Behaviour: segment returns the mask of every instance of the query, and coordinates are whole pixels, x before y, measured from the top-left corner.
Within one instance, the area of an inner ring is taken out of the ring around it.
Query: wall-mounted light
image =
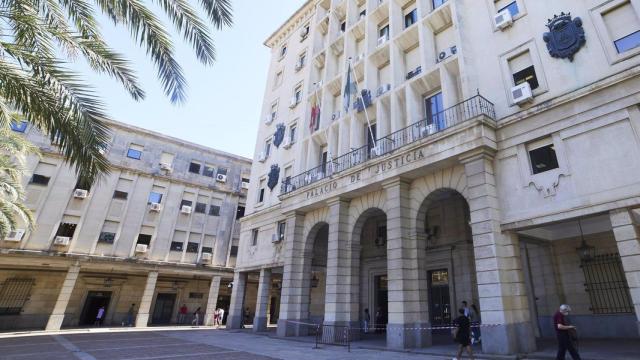
[[[585,239],[583,233],[581,225],[581,221],[582,220],[578,219],[578,223],[581,240],[581,246],[577,248],[576,249],[581,260],[584,261],[588,261],[594,258],[595,256],[595,247],[587,244]]]
[[[233,282],[229,282],[227,286],[227,288],[233,288]]]
[[[315,273],[314,273],[311,280],[311,287],[313,288],[317,288],[319,283],[319,279]]]

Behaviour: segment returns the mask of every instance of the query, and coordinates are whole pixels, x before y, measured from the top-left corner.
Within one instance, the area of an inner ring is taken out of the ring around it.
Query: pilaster
[[[150,309],[154,294],[158,276],[160,274],[156,271],[149,272],[143,294],[141,299],[138,313],[136,319],[135,327],[147,327],[149,319]]]
[[[243,318],[244,320],[243,312],[244,300],[246,288],[247,277],[247,273],[245,272],[236,271],[234,275],[233,285],[231,299],[230,303],[229,314],[227,318],[226,327],[230,329],[239,329],[243,327]]]
[[[64,315],[80,271],[80,265],[76,263],[70,267],[63,283],[53,310],[49,318],[46,328],[47,331],[53,331],[60,330],[64,319]]]
[[[214,276],[211,281],[207,303],[205,313],[204,322],[206,326],[213,326],[214,314],[215,310],[216,310],[221,280],[221,276]]]
[[[267,330],[268,320],[268,310],[271,287],[271,276],[272,272],[271,269],[262,268],[260,273],[255,315],[253,323],[253,332],[263,332]]]

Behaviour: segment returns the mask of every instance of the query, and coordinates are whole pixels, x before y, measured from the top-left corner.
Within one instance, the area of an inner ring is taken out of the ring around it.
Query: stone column
[[[625,275],[634,307],[638,326],[638,334],[640,334],[640,231],[638,227],[638,223],[640,219],[640,209],[635,209],[630,211],[627,209],[619,209],[610,212],[610,217],[619,253],[620,254]]]
[[[76,263],[70,267],[68,271],[60,291],[56,302],[53,311],[50,316],[46,326],[46,331],[53,331],[60,330],[64,319],[65,312],[80,271],[80,266]]]
[[[285,239],[284,268],[281,293],[280,311],[277,330],[278,336],[302,336],[308,333],[309,328],[296,322],[309,322],[309,304],[312,249],[305,249],[304,226],[304,214],[296,213],[287,214]]]
[[[158,271],[151,271],[148,275],[147,279],[136,318],[136,327],[146,327],[148,326],[150,310],[152,302],[158,276]]]
[[[221,276],[214,276],[211,281],[209,293],[205,312],[204,323],[207,326],[213,326],[214,314],[217,306],[217,302],[220,286],[221,280]]]
[[[247,278],[248,274],[245,272],[236,271],[234,276],[230,306],[226,324],[226,329],[239,329],[243,327],[244,318],[243,313],[244,299],[245,295]]]
[[[504,354],[527,353],[535,350],[535,339],[530,317],[529,307],[519,251],[519,239],[515,233],[501,232],[500,225],[500,208],[496,189],[492,155],[481,153],[461,160],[464,164],[467,180],[471,226],[472,230],[481,316],[483,323],[493,325],[482,329],[482,344],[484,353]]]
[[[409,183],[398,177],[382,183],[386,193],[386,201],[388,206],[387,221],[387,259],[388,297],[387,347],[399,349],[423,347],[431,344],[431,331],[423,329],[429,327],[426,291],[426,271],[422,271],[420,261],[425,259],[420,254],[425,252],[424,246],[418,247],[421,242],[413,230],[415,222],[410,218],[410,202]]]
[[[271,269],[266,269],[262,268],[260,274],[256,306],[256,310],[253,323],[253,332],[262,332],[267,331],[268,319],[268,311],[271,287]]]
[[[348,223],[349,209],[349,201],[338,198],[328,200],[329,212],[329,223],[325,304],[325,325],[346,326],[353,326],[358,327],[359,312],[359,292],[358,273],[359,261],[354,261],[354,255],[359,260],[359,253],[355,255],[351,248]]]

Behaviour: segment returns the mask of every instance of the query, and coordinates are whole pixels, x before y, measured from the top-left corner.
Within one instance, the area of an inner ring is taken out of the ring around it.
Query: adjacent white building
[[[638,337],[640,309],[640,146],[640,3],[634,0],[309,0],[265,42],[272,54],[247,198],[247,216],[243,219],[230,315],[230,326],[239,327],[248,311],[257,332],[276,322],[280,336],[305,334],[313,323],[330,327],[361,326],[365,308],[370,310],[373,326],[384,327],[389,348],[428,347],[434,340],[430,326],[449,324],[463,300],[478,306],[483,324],[483,351],[506,354],[532,351],[537,337],[554,337],[551,317],[560,303],[570,303],[573,309],[572,319],[584,337]],[[354,90],[347,78],[356,83],[359,97],[345,109],[345,92]]]

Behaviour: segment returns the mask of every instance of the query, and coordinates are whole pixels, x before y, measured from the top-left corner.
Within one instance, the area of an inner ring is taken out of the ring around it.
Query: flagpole
[[[352,72],[356,86],[356,100],[359,97],[362,102],[363,107],[365,114],[365,118],[367,122],[370,135],[377,153],[377,143],[374,135],[372,131],[372,126],[369,119],[366,105],[364,99],[362,95],[358,90],[359,86],[359,83],[356,75],[353,68],[351,66],[351,62],[352,58],[350,56],[348,59],[348,69]]]

